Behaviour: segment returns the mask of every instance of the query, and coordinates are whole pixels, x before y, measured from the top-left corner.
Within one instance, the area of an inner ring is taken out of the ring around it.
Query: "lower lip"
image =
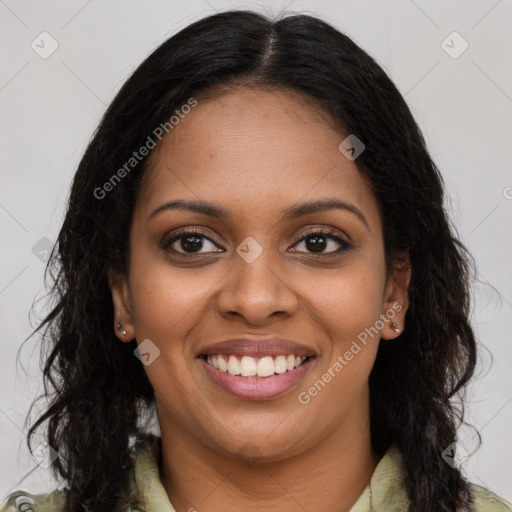
[[[220,387],[225,391],[238,398],[249,400],[266,400],[276,398],[288,392],[300,382],[312,365],[314,358],[309,359],[301,365],[293,370],[289,370],[283,373],[267,377],[258,377],[254,376],[248,377],[237,376],[233,375],[228,372],[223,372],[215,368],[200,357],[200,362],[206,370],[208,376]]]

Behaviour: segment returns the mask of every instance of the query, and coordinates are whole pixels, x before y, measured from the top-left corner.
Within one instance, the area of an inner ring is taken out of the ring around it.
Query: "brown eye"
[[[322,230],[318,230],[306,234],[295,246],[303,246],[305,250],[295,250],[292,252],[305,252],[314,255],[322,256],[323,255],[328,256],[341,253],[351,248],[351,245],[345,240],[333,234],[329,231]]]
[[[161,246],[163,250],[181,254],[205,254],[209,252],[220,252],[217,245],[212,241],[201,231],[187,231],[176,234],[162,242]]]

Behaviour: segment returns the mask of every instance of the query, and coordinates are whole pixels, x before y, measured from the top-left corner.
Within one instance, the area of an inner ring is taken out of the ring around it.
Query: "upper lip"
[[[258,357],[285,355],[292,355],[304,357],[315,355],[315,351],[311,348],[288,339],[276,337],[266,337],[259,336],[255,337],[249,337],[230,339],[210,344],[201,349],[198,356],[204,355],[225,354]]]

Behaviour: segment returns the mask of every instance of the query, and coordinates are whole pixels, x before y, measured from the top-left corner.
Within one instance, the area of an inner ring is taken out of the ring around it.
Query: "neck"
[[[258,510],[269,512],[295,512],[299,510],[321,510],[325,512],[349,512],[369,482],[379,459],[371,450],[369,423],[366,415],[366,422],[356,421],[352,418],[314,445],[292,456],[271,460],[245,460],[222,454],[201,443],[188,432],[171,424],[161,422],[162,438],[162,462],[160,470],[163,485],[176,512],[212,512],[217,510],[244,512],[254,511],[256,502]]]

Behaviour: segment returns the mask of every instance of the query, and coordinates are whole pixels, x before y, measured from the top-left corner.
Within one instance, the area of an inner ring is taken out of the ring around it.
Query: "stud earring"
[[[117,330],[123,335],[127,335],[127,331],[121,326],[122,325],[118,323],[117,326]]]
[[[400,333],[400,329],[397,323],[393,321],[393,322],[390,323],[390,327],[394,330],[395,333]]]

